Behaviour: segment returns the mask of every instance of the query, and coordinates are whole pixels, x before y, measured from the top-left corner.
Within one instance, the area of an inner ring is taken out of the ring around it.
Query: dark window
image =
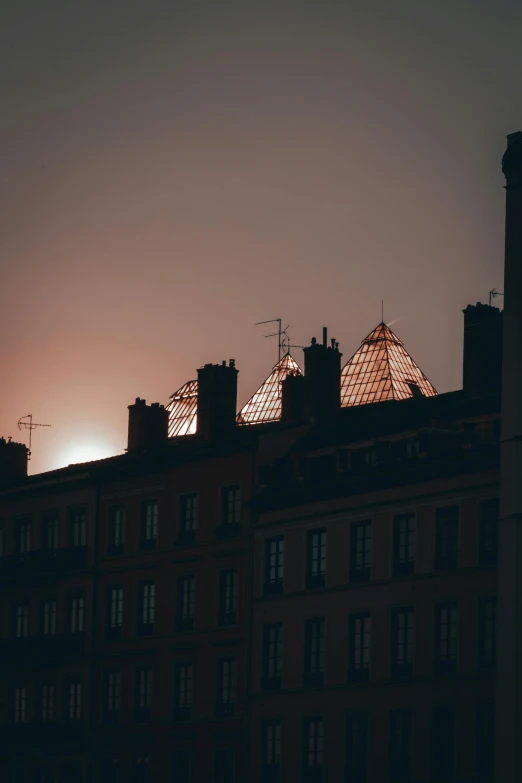
[[[108,588],[107,623],[106,630],[108,636],[117,636],[121,635],[123,616],[123,585],[113,585]]]
[[[21,685],[14,688],[13,699],[13,717],[15,723],[23,723],[26,721],[27,697],[27,690],[25,685]]]
[[[156,546],[158,522],[158,505],[156,500],[148,500],[141,503],[141,518],[140,541],[139,546],[141,550],[154,549]]]
[[[49,599],[44,601],[42,608],[42,631],[43,635],[47,636],[56,634],[57,601],[54,599]]]
[[[365,521],[351,524],[351,544],[350,567],[350,581],[355,582],[366,581],[370,579],[371,573],[372,549],[372,524],[370,519]]]
[[[174,673],[174,719],[189,719],[193,701],[193,664],[190,662],[176,662]]]
[[[390,716],[389,751],[389,783],[411,783],[412,777],[412,751],[413,747],[412,738],[412,712],[408,709],[398,709],[391,711]]]
[[[234,748],[224,748],[215,750],[214,762],[215,778],[215,783],[235,783],[236,778],[235,771],[235,757]]]
[[[109,531],[108,554],[113,555],[124,553],[126,530],[126,508],[122,505],[117,506],[112,506],[109,510]]]
[[[81,595],[77,595],[70,598],[69,605],[69,620],[68,627],[69,633],[75,634],[84,632],[84,597]]]
[[[221,715],[230,715],[234,714],[237,697],[237,662],[236,658],[228,658],[219,661],[218,666],[218,713]]]
[[[282,780],[281,769],[282,732],[280,720],[271,720],[263,722],[262,731],[262,756],[261,760],[262,768],[262,783],[278,783]]]
[[[15,527],[15,553],[19,556],[26,556],[31,550],[31,524],[29,519],[24,519],[22,520],[18,520]]]
[[[172,783],[191,783],[192,779],[192,755],[190,750],[183,749],[185,750],[177,750],[173,752],[172,761]]]
[[[476,719],[476,747],[477,779],[478,783],[493,783],[494,777],[494,706],[492,702],[478,705]]]
[[[195,541],[198,524],[198,497],[197,493],[184,494],[180,498],[179,521],[179,543],[191,543]]]
[[[415,563],[416,531],[416,520],[414,512],[395,516],[393,521],[394,529],[394,542],[393,571],[394,575],[401,575],[410,574],[414,573]]]
[[[324,586],[326,581],[326,529],[309,531],[307,535],[307,569],[306,586],[310,588]]]
[[[305,719],[304,725],[304,740],[303,744],[304,752],[304,783],[320,783],[323,779],[324,749],[324,726],[322,717],[313,717]]]
[[[51,552],[58,550],[59,540],[59,522],[57,512],[49,512],[44,515],[42,526],[42,549]]]
[[[478,662],[480,668],[494,668],[496,655],[495,633],[496,617],[496,597],[488,597],[481,600],[479,604],[479,639]]]
[[[283,636],[283,628],[282,624],[264,625],[263,634],[263,688],[279,688],[281,684],[282,654]]]
[[[117,722],[120,708],[121,690],[121,673],[118,671],[111,671],[106,673],[105,684],[105,702],[104,717],[107,722]]]
[[[320,684],[323,682],[325,665],[325,621],[322,617],[306,620],[305,627],[305,661],[304,682],[309,685]]]
[[[86,544],[86,511],[83,509],[75,509],[70,512],[70,545],[74,548],[84,547]]]
[[[44,722],[48,722],[54,719],[55,686],[52,684],[44,684],[41,689],[41,698],[40,703],[41,711],[41,720]]]
[[[229,569],[221,571],[220,576],[219,609],[219,625],[229,625],[237,623],[238,580],[238,573],[237,569]]]
[[[178,630],[188,630],[193,628],[194,624],[195,592],[195,579],[194,575],[185,575],[178,578],[177,611],[176,625]]]
[[[394,609],[392,615],[392,669],[391,674],[392,678],[407,678],[413,676],[414,650],[414,615],[413,608],[409,607]]]
[[[371,635],[371,620],[370,613],[360,613],[351,615],[349,622],[349,679],[368,680],[370,675],[370,657]]]
[[[81,719],[82,707],[82,684],[78,681],[74,681],[69,683],[67,695],[66,715],[69,721],[78,721]]]
[[[29,614],[29,605],[26,603],[18,603],[13,608],[13,614],[14,636],[17,638],[24,638],[28,636]]]
[[[148,581],[139,585],[139,606],[138,625],[137,630],[139,636],[152,635],[154,632],[155,610],[155,581]]]
[[[450,673],[456,671],[457,667],[458,651],[458,609],[456,603],[443,603],[436,606],[435,611],[435,668],[438,673]]]
[[[265,594],[281,593],[283,589],[284,571],[284,555],[285,541],[283,536],[278,536],[273,538],[268,539],[265,544]]]
[[[498,531],[499,501],[497,497],[480,502],[480,536],[479,559],[480,565],[489,565],[497,562],[498,548]]]
[[[438,706],[433,709],[432,740],[432,754],[431,758],[432,768],[432,779],[433,783],[450,783],[455,780],[455,708],[452,706]]]
[[[150,783],[151,779],[151,772],[150,755],[143,753],[135,756],[133,764],[133,783]]]
[[[435,567],[440,570],[453,569],[458,567],[459,544],[459,506],[448,506],[436,508],[436,548]]]
[[[346,754],[346,780],[352,783],[367,783],[368,753],[368,715],[365,713],[351,713],[347,717]]]
[[[153,685],[153,668],[150,666],[138,668],[136,674],[135,714],[135,718],[137,722],[148,722],[151,716]]]
[[[221,488],[222,489],[221,524],[225,526],[230,525],[239,525],[241,517],[241,494],[239,485],[234,485]]]

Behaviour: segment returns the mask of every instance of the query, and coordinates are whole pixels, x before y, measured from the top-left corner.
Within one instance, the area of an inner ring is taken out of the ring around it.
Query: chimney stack
[[[283,379],[281,388],[282,400],[282,413],[281,418],[282,422],[293,422],[304,421],[305,417],[306,384],[306,380],[304,376],[299,374],[289,374]]]
[[[478,303],[474,306],[469,304],[464,311],[463,389],[465,393],[473,397],[491,394],[500,393],[501,385],[502,357],[502,327],[503,321],[502,312],[497,308],[484,304]]]
[[[323,344],[318,344],[316,339],[312,338],[311,345],[303,349],[305,358],[306,404],[307,412],[312,423],[323,424],[334,418],[340,409],[340,393],[341,359],[342,355],[339,351],[338,344],[335,339],[331,339],[331,345],[327,346],[327,328],[323,327]]]
[[[205,439],[212,440],[229,437],[235,430],[236,422],[237,390],[237,379],[238,371],[235,367],[235,360],[231,359],[228,365],[224,360],[221,365],[207,364],[198,370],[197,430]]]
[[[28,448],[23,444],[13,442],[10,438],[6,439],[0,436],[0,484],[8,484],[27,477],[28,457]]]
[[[168,439],[168,424],[169,414],[165,407],[157,402],[147,406],[146,401],[138,397],[133,405],[128,406],[129,413],[128,426],[128,445],[127,450],[130,454],[153,450],[166,444]]]

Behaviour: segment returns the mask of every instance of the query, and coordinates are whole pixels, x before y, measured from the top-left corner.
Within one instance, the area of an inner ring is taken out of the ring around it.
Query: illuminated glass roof
[[[301,370],[291,355],[287,353],[273,368],[269,376],[240,411],[237,417],[238,424],[250,425],[273,421],[280,419],[282,414],[281,385],[285,377],[290,374],[302,374]]]
[[[362,341],[361,346],[344,367],[341,374],[341,406],[345,407],[393,399],[403,399],[414,396],[432,396],[438,393],[407,352],[403,344],[385,323],[381,323]]]
[[[166,407],[169,412],[169,422],[168,437],[174,437],[196,433],[197,417],[197,398],[198,380],[186,382],[178,391],[171,395],[170,400]]]

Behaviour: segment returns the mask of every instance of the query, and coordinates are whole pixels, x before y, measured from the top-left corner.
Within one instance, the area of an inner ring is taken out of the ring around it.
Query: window
[[[153,670],[151,666],[147,666],[138,668],[136,674],[135,719],[139,722],[146,722],[150,721],[152,701],[153,679]]]
[[[121,673],[118,671],[110,671],[106,673],[105,682],[105,707],[104,712],[105,721],[113,723],[117,721],[120,708],[121,690]]]
[[[390,712],[389,755],[388,759],[389,763],[389,783],[411,783],[412,779],[412,712],[408,709],[397,709]]]
[[[268,539],[265,544],[265,586],[264,591],[266,595],[278,593],[281,593],[283,589],[284,571],[284,551],[285,543],[283,535]]]
[[[42,548],[48,552],[55,552],[58,548],[59,540],[59,524],[57,512],[49,512],[44,515],[42,526]]]
[[[228,658],[219,661],[218,668],[218,713],[221,715],[230,715],[234,714],[237,697],[237,660],[234,658]]]
[[[50,684],[43,684],[41,691],[41,718],[43,722],[53,721],[54,715],[55,685]]]
[[[69,608],[69,633],[84,633],[84,600],[83,596],[75,596],[70,599]]]
[[[411,607],[395,609],[392,614],[392,669],[391,674],[392,678],[410,678],[413,674],[414,652],[414,613]]]
[[[452,706],[438,706],[433,709],[432,738],[432,779],[433,783],[450,783],[455,780],[455,708]]]
[[[195,590],[195,579],[194,575],[185,575],[178,578],[177,613],[177,630],[189,630],[193,628],[194,624]]]
[[[141,550],[152,549],[156,547],[158,521],[158,505],[156,500],[148,500],[141,503],[141,521],[140,542],[139,546]]]
[[[26,720],[26,710],[27,694],[25,686],[17,686],[14,690],[14,723],[24,723]]]
[[[123,617],[123,585],[113,585],[108,588],[107,623],[106,630],[107,636],[121,636]]]
[[[304,780],[307,783],[320,783],[323,778],[324,748],[324,740],[323,721],[322,717],[312,717],[306,719],[304,723]]]
[[[365,713],[351,713],[347,717],[346,752],[346,779],[352,783],[367,783],[368,753],[368,715]]]
[[[449,506],[436,509],[436,551],[435,568],[441,570],[452,569],[457,568],[458,564],[459,546],[459,506]]]
[[[372,546],[372,524],[370,519],[365,521],[351,524],[351,545],[350,568],[350,581],[354,582],[369,581],[371,574]]]
[[[175,665],[175,673],[174,682],[175,686],[174,701],[174,717],[177,719],[186,719],[190,717],[193,699],[193,664],[190,662],[177,662]]]
[[[122,505],[109,507],[109,530],[108,555],[116,555],[124,552],[126,531],[126,508]]]
[[[368,680],[370,675],[370,656],[371,634],[371,618],[369,612],[351,615],[349,622],[349,679],[354,680]]]
[[[198,525],[198,497],[197,493],[184,494],[180,498],[179,523],[179,543],[184,543],[188,544],[194,542],[196,538],[196,533]]]
[[[322,617],[306,620],[305,629],[305,665],[304,680],[305,684],[322,684],[324,676],[325,660],[325,621]]]
[[[50,599],[43,602],[42,613],[42,629],[43,635],[47,636],[56,634],[57,601],[54,599]]]
[[[86,544],[86,513],[84,509],[71,510],[70,517],[70,535],[71,545],[73,548],[84,547]]]
[[[493,783],[494,777],[494,704],[489,702],[477,705],[476,724],[476,748],[477,756],[476,760],[477,770],[477,779],[478,783]]]
[[[133,783],[149,783],[151,780],[151,773],[150,756],[147,754],[140,754],[134,758],[133,769]]]
[[[481,600],[479,604],[479,642],[478,659],[479,667],[483,669],[494,668],[496,655],[495,633],[496,615],[496,597],[488,597]]]
[[[283,632],[283,628],[282,624],[264,625],[263,652],[263,686],[265,689],[272,688],[279,688],[281,684],[282,654]]]
[[[142,636],[148,635],[152,635],[154,631],[155,609],[155,581],[148,581],[141,584],[139,588],[139,609],[138,626],[137,633]]]
[[[192,755],[190,750],[182,749],[184,750],[174,750],[172,757],[172,783],[191,783],[192,779]]]
[[[220,577],[219,607],[219,625],[232,625],[237,623],[238,578],[238,573],[237,569],[228,569],[221,572]]]
[[[222,488],[221,524],[224,526],[234,525],[235,526],[239,525],[241,517],[241,494],[239,485],[233,485]]]
[[[414,512],[395,516],[393,521],[394,529],[394,534],[393,571],[394,575],[403,575],[414,573],[415,563],[416,529],[416,520]]]
[[[262,727],[262,783],[278,783],[282,780],[281,769],[281,757],[282,743],[281,720],[271,720],[265,721]]]
[[[214,777],[215,783],[232,783],[236,780],[235,769],[235,757],[234,748],[225,748],[215,750],[214,765],[215,775]]]
[[[307,574],[306,585],[308,588],[321,587],[325,585],[326,579],[326,529],[308,531],[307,540]]]
[[[29,608],[28,603],[21,603],[14,606],[14,634],[16,638],[24,638],[28,636]]]
[[[18,520],[16,527],[15,551],[18,556],[27,556],[31,550],[31,524],[29,519]]]
[[[490,565],[497,563],[498,547],[498,531],[499,502],[498,498],[493,498],[480,502],[480,536],[479,559],[480,565]]]
[[[456,671],[457,667],[458,645],[458,611],[456,603],[443,603],[436,606],[435,613],[435,668],[438,673],[450,673]]]
[[[77,681],[69,683],[68,696],[68,705],[67,716],[70,721],[77,721],[81,719],[82,699],[82,684]]]

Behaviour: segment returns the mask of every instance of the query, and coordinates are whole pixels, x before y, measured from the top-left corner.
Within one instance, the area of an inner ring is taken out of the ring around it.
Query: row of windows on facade
[[[434,618],[434,666],[436,674],[457,672],[459,644],[459,612],[456,602],[445,602],[435,605]],[[413,607],[394,608],[391,614],[391,679],[401,679],[413,677],[415,660],[415,620]],[[370,612],[349,615],[349,646],[347,660],[347,675],[349,680],[367,680],[371,679],[372,632]],[[320,617],[306,620],[304,626],[304,685],[321,685],[324,679],[326,658],[326,619]],[[263,673],[262,686],[266,689],[281,687],[283,655],[283,623],[274,623],[263,626]],[[495,641],[496,597],[488,597],[480,600],[478,618],[478,652],[477,665],[482,669],[493,669],[495,664]]]
[[[181,494],[179,502],[179,522],[178,543],[191,543],[195,541],[198,527],[198,493]],[[158,534],[158,502],[152,499],[141,502],[139,544],[140,549],[155,548]],[[126,508],[123,504],[108,508],[108,554],[117,554],[125,551],[126,533]],[[221,488],[221,529],[232,530],[239,525],[241,513],[241,494],[239,485],[232,485]],[[47,550],[55,550],[59,548],[59,512],[47,512],[43,515],[41,534],[41,548]],[[32,524],[29,517],[14,521],[13,554],[23,555],[31,552],[31,538]],[[86,545],[87,516],[85,510],[75,510],[70,512],[69,527],[69,543],[71,547],[80,547]],[[5,525],[0,522],[0,557],[5,554]]]
[[[219,595],[218,624],[223,626],[237,624],[238,600],[238,569],[225,569],[219,573]],[[195,604],[195,575],[186,574],[178,578],[176,603],[175,626],[177,630],[189,630],[194,626]],[[136,629],[138,635],[149,635],[154,633],[156,610],[156,586],[153,580],[141,583],[138,587],[138,611]],[[107,592],[106,625],[106,636],[118,636],[122,633],[124,613],[124,585],[109,585]],[[83,595],[78,593],[69,599],[66,617],[67,633],[83,633],[85,629],[85,601]],[[42,603],[40,618],[40,633],[45,636],[55,635],[57,631],[57,599],[49,598]],[[29,636],[30,621],[29,604],[23,602],[15,604],[13,611],[13,635],[17,638],[25,638]]]
[[[235,748],[227,747],[219,747],[214,750],[212,761],[213,783],[236,783],[236,767]],[[161,780],[167,780],[173,783],[193,783],[194,779],[193,774],[193,751],[188,748],[173,750],[171,757],[171,775],[167,778],[162,777]],[[129,780],[126,768],[120,762],[120,758],[109,756],[102,759],[99,779],[101,783],[125,783]],[[150,755],[145,752],[135,756],[133,761],[131,783],[149,783],[152,779],[157,780],[151,773],[154,765]]]
[[[435,549],[435,570],[457,569],[459,562],[459,505],[436,508]],[[392,569],[395,576],[411,574],[415,572],[417,521],[415,512],[396,514],[393,519],[393,546]],[[350,532],[350,581],[358,582],[371,580],[373,527],[371,519],[351,523]],[[306,585],[309,589],[326,585],[327,565],[327,532],[325,527],[307,532]],[[498,499],[494,498],[480,502],[480,529],[479,562],[482,566],[495,564],[497,557],[497,533]],[[285,539],[282,534],[265,540],[265,595],[283,592],[285,561]]]
[[[451,783],[456,779],[457,745],[455,737],[456,731],[455,708],[452,704],[433,707],[431,719],[431,780],[435,783]],[[412,709],[396,709],[389,712],[388,745],[388,783],[410,783],[414,780],[413,771],[413,756],[415,725],[414,716]],[[368,775],[370,744],[370,721],[367,712],[347,714],[344,743],[346,780],[350,783],[367,783]],[[325,756],[325,729],[323,715],[305,717],[302,738],[302,783],[321,783],[328,760]],[[283,751],[282,720],[265,720],[261,730],[261,783],[282,783]],[[476,706],[476,760],[478,781],[493,781],[493,730],[494,720],[492,703],[487,702]]]

